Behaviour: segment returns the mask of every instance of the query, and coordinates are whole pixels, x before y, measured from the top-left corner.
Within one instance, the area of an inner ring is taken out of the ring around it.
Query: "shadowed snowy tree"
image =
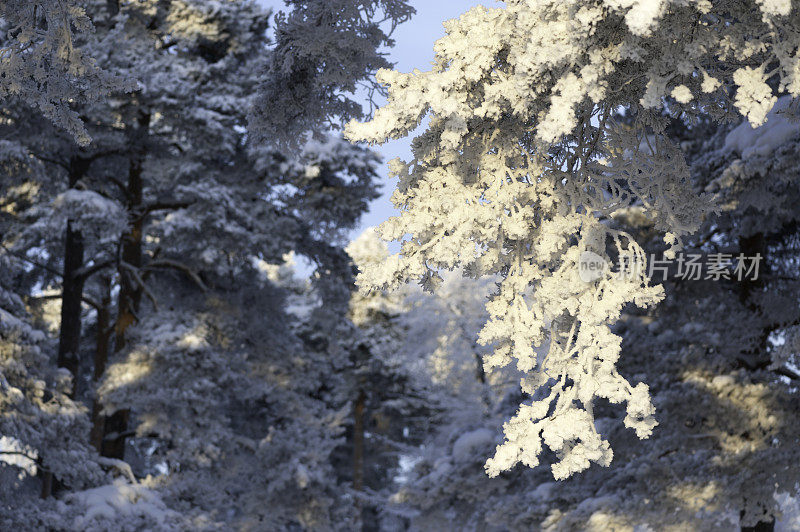
[[[261,139],[296,145],[298,138],[307,132],[324,130],[324,126],[338,126],[353,118],[362,118],[365,113],[353,94],[359,86],[368,89],[371,105],[373,93],[382,93],[382,88],[372,77],[378,69],[390,67],[384,50],[394,44],[390,36],[395,26],[408,20],[416,12],[406,0],[317,0],[311,1],[285,0],[292,9],[287,13],[281,12],[276,16],[275,44],[250,117],[250,131]]]
[[[85,451],[92,460],[124,474],[111,485],[97,486],[101,479],[79,460],[54,468],[61,505],[31,502],[24,507],[50,511],[46,527],[61,517],[69,528],[105,528],[122,519],[126,526],[216,527],[231,526],[331,528],[352,523],[355,506],[348,490],[341,490],[329,454],[339,444],[353,394],[346,373],[351,372],[346,317],[353,270],[343,248],[345,232],[353,227],[375,193],[375,154],[330,135],[300,142],[300,151],[288,155],[253,140],[246,130],[246,115],[270,54],[265,33],[268,16],[253,2],[95,2],[85,4],[98,32],[86,46],[103,69],[137,79],[140,89],[95,102],[72,101],[94,140],[89,147],[76,147],[72,139],[29,112],[24,98],[4,100],[3,155],[10,162],[3,179],[15,176],[22,164],[34,169],[4,190],[5,213],[16,213],[3,228],[4,253],[27,263],[27,269],[16,268],[17,291],[32,301],[61,300],[61,318],[53,329],[62,337],[48,370],[60,376],[59,386],[86,403],[94,403],[94,431],[85,430],[88,411],[75,405],[78,431],[108,459]],[[259,269],[293,251],[308,258],[316,268],[306,297],[309,314],[299,318],[285,313],[283,291]],[[139,484],[121,458],[131,459],[135,473],[155,475]],[[58,473],[73,469],[87,473],[80,483]],[[261,334],[258,329],[267,314],[275,327]],[[25,510],[19,505],[10,519],[24,519]],[[251,320],[252,327],[236,330],[235,322]],[[192,392],[193,379],[209,384]],[[209,490],[197,493],[196,482],[202,482]],[[98,486],[76,494],[72,488]],[[64,448],[47,450],[62,457]],[[220,392],[207,398],[202,390]]]

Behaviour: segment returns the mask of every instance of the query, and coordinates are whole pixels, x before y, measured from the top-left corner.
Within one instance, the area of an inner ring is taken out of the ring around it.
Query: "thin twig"
[[[11,255],[16,257],[21,260],[22,260],[47,271],[52,274],[59,277],[63,277],[62,273],[61,273],[50,267],[46,265],[34,260],[29,258],[25,255],[15,251],[7,247],[4,243],[0,242],[0,246],[7,252]]]
[[[40,300],[44,300],[63,299],[63,293],[59,293],[57,294],[49,294],[45,295],[29,296],[29,299]],[[82,294],[81,300],[96,310],[100,310],[100,304],[88,296]]]
[[[101,270],[114,264],[115,260],[109,259],[104,261],[97,263],[91,266],[85,265],[74,272],[74,278],[86,280],[94,274]]]

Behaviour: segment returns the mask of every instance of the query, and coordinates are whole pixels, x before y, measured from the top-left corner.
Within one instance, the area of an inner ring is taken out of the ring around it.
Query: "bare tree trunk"
[[[764,283],[763,278],[769,274],[770,265],[767,261],[767,239],[763,233],[757,233],[749,237],[740,237],[739,242],[740,253],[749,258],[760,256],[761,260],[758,274],[760,279],[743,279],[738,285],[740,302],[754,314],[757,320],[763,313],[761,306],[754,296],[762,289]],[[768,366],[771,361],[767,348],[771,331],[766,324],[760,332],[753,346],[740,354],[739,362],[749,370],[763,369]],[[774,532],[775,523],[774,518],[769,521],[761,521],[750,527],[740,526],[742,532]],[[740,519],[744,517],[743,509],[740,513]]]
[[[365,417],[366,395],[363,389],[359,389],[354,409],[353,442],[353,489],[357,491],[362,491],[364,484],[365,431]],[[356,498],[355,503],[355,507],[359,525],[358,528],[363,529],[362,505],[360,500]]]
[[[484,367],[483,358],[477,350],[477,342],[473,342],[473,349],[475,349],[476,370],[475,373],[476,378],[480,384],[480,392],[482,401],[486,409],[485,412],[488,416],[491,410],[492,404],[490,388]]]
[[[42,485],[40,495],[42,499],[47,498],[51,495],[53,488],[53,483],[54,479],[51,472],[42,472],[41,477],[42,481]]]
[[[119,12],[119,0],[107,0],[107,7],[108,13],[110,17],[116,16]]]
[[[81,308],[85,278],[78,273],[84,262],[84,246],[83,237],[79,231],[75,229],[72,221],[67,221],[66,235],[64,251],[62,283],[61,313],[60,322],[58,356],[57,362],[59,367],[67,369],[73,377],[73,386],[70,396],[74,398],[79,366],[79,353],[81,333]],[[69,166],[69,187],[73,189],[86,174],[91,164],[90,160],[76,156],[71,159]]]
[[[773,517],[770,521],[760,521],[753,526],[748,527],[744,526],[740,527],[741,532],[773,532],[775,528],[775,521]],[[740,519],[744,517],[744,510],[740,514]]]
[[[84,249],[83,238],[80,232],[74,229],[73,223],[68,220],[66,233],[63,272],[59,342],[57,363],[59,367],[67,369],[73,377],[73,384],[70,396],[74,398],[79,366],[79,353],[81,334],[81,311],[84,283],[84,279],[76,274],[83,264]]]
[[[757,255],[761,257],[758,274],[760,279],[752,279],[746,278],[738,283],[738,296],[741,303],[758,317],[763,313],[759,303],[754,297],[763,287],[763,278],[769,274],[769,265],[767,261],[767,240],[762,232],[748,237],[740,237],[739,242],[740,253],[747,257],[753,257]],[[767,347],[770,331],[765,325],[753,346],[742,353],[739,360],[744,366],[751,370],[762,368],[769,364],[769,356],[767,352]]]

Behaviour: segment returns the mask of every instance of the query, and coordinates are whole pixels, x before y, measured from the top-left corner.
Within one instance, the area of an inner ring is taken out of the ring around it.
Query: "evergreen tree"
[[[15,436],[8,449],[29,445],[37,457],[60,456],[65,462],[58,469],[46,460],[43,495],[56,494],[61,501],[12,505],[11,523],[23,523],[25,509],[36,508],[48,527],[62,519],[67,527],[104,529],[125,518],[125,526],[315,528],[345,527],[355,519],[355,504],[333,469],[331,453],[339,445],[353,397],[346,315],[353,270],[341,245],[374,194],[376,155],[331,135],[300,141],[301,151],[287,155],[248,134],[246,118],[271,53],[265,33],[268,17],[254,2],[97,2],[85,4],[98,32],[85,45],[103,70],[139,80],[138,90],[101,100],[71,102],[94,140],[90,146],[76,146],[72,137],[31,113],[24,99],[4,101],[3,152],[8,160],[3,197],[14,217],[4,220],[4,252],[29,266],[15,269],[15,291],[33,303],[60,299],[60,317],[53,328],[59,338],[57,353],[36,362],[59,377],[59,399],[70,413],[81,455],[67,443],[39,452],[40,442]],[[310,314],[297,317],[283,309],[287,291],[263,269],[292,250],[308,258],[315,267],[312,287],[302,289]],[[61,425],[32,430],[47,435]],[[271,329],[262,332],[264,316],[270,316]]]
[[[699,518],[705,527],[728,522],[765,526],[777,512],[772,494],[795,489],[796,475],[782,466],[793,453],[770,448],[797,439],[785,419],[797,408],[791,392],[773,376],[759,373],[770,366],[768,339],[792,322],[797,302],[781,305],[780,317],[770,308],[781,286],[779,281],[717,286],[704,311],[717,326],[681,329],[692,336],[730,323],[724,302],[736,303],[730,319],[749,324],[736,333],[721,363],[690,339],[670,362],[668,348],[650,347],[632,326],[630,347],[623,347],[622,323],[653,320],[655,305],[673,292],[653,278],[646,256],[653,244],[614,218],[634,213],[664,237],[660,251],[669,261],[703,232],[747,255],[770,248],[768,234],[790,236],[793,211],[781,206],[791,198],[792,171],[781,165],[735,163],[705,192],[671,133],[669,115],[692,125],[704,117],[723,122],[744,116],[749,129],[766,123],[779,95],[800,96],[795,73],[797,10],[793,2],[507,2],[506,8],[477,7],[445,25],[448,35],[436,43],[433,71],[403,74],[382,69],[377,79],[388,86],[389,101],[369,122],[348,124],[348,138],[376,143],[406,135],[428,115],[426,131],[414,140],[412,161],[392,161],[390,168],[400,181],[393,199],[401,214],[380,227],[384,239],[401,241],[401,253],[364,269],[359,280],[364,289],[391,288],[412,278],[433,291],[441,284],[440,271],[460,267],[472,278],[499,277],[498,287],[487,307],[489,317],[479,339],[495,349],[485,360],[486,371],[514,363],[522,373],[522,402],[504,426],[505,440],[485,465],[493,478],[521,463],[533,467],[546,459],[556,480],[566,479],[596,464],[612,467],[610,475],[591,470],[563,485],[576,489],[572,514],[556,512],[540,477],[516,472],[483,487],[505,493],[516,483],[542,486],[543,511],[508,512],[519,500],[490,515],[511,527],[541,526],[564,527],[689,524]],[[709,427],[692,431],[676,427],[683,402],[707,405]],[[621,464],[613,468],[610,442],[631,440],[618,432],[623,425],[643,439],[663,429],[663,440],[616,447]],[[627,276],[607,270],[586,280],[579,274],[587,258],[627,266]],[[755,156],[773,141],[748,138],[739,144],[738,153]],[[661,474],[672,460],[685,460],[685,479]],[[676,441],[708,451],[702,469]],[[721,228],[713,211],[744,208]],[[741,479],[768,457],[773,466],[761,469],[752,484]],[[619,415],[603,401],[627,404],[623,422],[609,423]],[[652,477],[666,482],[640,485],[635,497],[619,496],[632,490],[630,478],[646,484]],[[727,200],[711,194],[729,186],[743,194]],[[687,512],[669,515],[675,505],[663,500],[664,493],[683,504]],[[785,125],[763,135],[787,140]],[[688,135],[698,141],[710,131],[697,127]],[[677,297],[663,309],[688,307]],[[733,405],[738,405],[750,416],[744,424]],[[703,440],[713,436],[722,450]],[[568,491],[552,487],[554,498]],[[748,342],[737,346],[740,332]],[[609,494],[608,500],[589,493]]]

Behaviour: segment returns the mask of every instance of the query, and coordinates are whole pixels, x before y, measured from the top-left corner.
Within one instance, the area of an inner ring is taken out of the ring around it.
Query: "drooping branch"
[[[143,269],[146,271],[151,271],[157,269],[173,269],[184,273],[203,291],[207,291],[208,288],[196,272],[187,265],[175,260],[169,259],[161,259],[150,262]]]
[[[174,200],[176,201],[159,200],[144,205],[142,209],[142,217],[150,213],[161,210],[175,210],[191,206],[195,202],[191,201],[186,201]]]
[[[114,265],[116,261],[112,259],[108,259],[94,264],[90,266],[89,265],[85,265],[80,268],[75,272],[75,277],[85,280],[87,279],[96,273],[106,268]]]
[[[62,293],[58,293],[56,294],[48,294],[44,295],[30,296],[30,299],[35,300],[45,300],[62,299]],[[99,303],[90,297],[84,294],[81,299],[82,302],[85,303],[97,311],[100,307]]]
[[[139,269],[124,261],[120,261],[120,267],[128,272],[133,278],[139,287],[152,303],[157,310],[158,308],[158,304],[155,296],[147,286],[139,271]]]

